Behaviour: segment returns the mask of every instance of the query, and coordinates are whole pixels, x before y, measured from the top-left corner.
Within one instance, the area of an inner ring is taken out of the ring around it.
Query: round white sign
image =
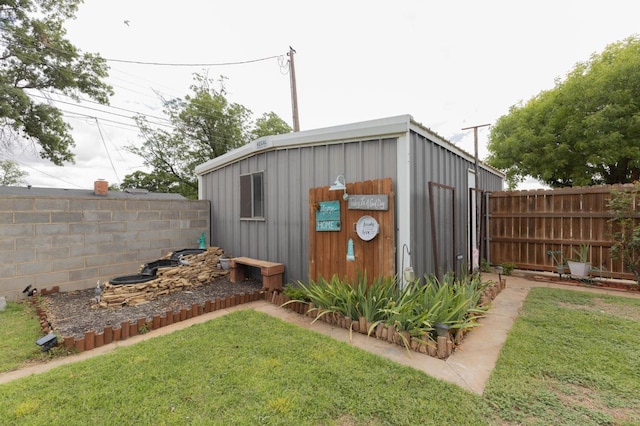
[[[356,224],[356,230],[357,234],[361,239],[365,241],[369,241],[373,239],[379,232],[379,225],[375,218],[365,215],[358,220]]]

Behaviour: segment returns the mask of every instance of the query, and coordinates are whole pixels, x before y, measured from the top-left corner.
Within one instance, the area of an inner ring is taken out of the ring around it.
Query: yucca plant
[[[375,323],[386,318],[383,310],[388,307],[389,303],[396,294],[397,281],[395,277],[378,277],[368,284],[366,274],[362,277],[359,273],[356,285],[356,293],[358,297],[358,312],[370,323]]]
[[[317,281],[310,280],[308,284],[303,283],[302,281],[298,281],[297,284],[304,293],[306,298],[315,306],[309,311],[313,311],[317,312],[313,323],[325,315],[336,312],[333,293],[329,291],[329,283],[324,278],[320,277]],[[295,302],[293,300],[287,303]]]
[[[423,288],[419,279],[406,284],[404,289],[396,293],[396,297],[392,298],[389,303],[388,307],[381,310],[385,318],[380,321],[384,321],[387,325],[395,327],[404,343],[405,347],[409,348],[409,342],[405,336],[405,331],[412,337],[421,337],[428,333],[431,329],[430,312],[421,308],[420,300],[422,297]]]
[[[453,329],[467,329],[477,325],[477,319],[483,315],[487,308],[478,306],[481,294],[487,284],[482,283],[479,276],[463,276],[457,279],[452,272],[444,275],[441,281],[432,275],[424,275],[424,284],[421,279],[407,283],[404,289],[399,289],[396,277],[378,277],[369,284],[365,274],[358,274],[356,283],[351,283],[334,275],[330,281],[320,278],[317,282],[311,281],[307,284],[298,281],[298,287],[302,294],[300,298],[312,302],[317,313],[316,319],[331,313],[338,313],[355,321],[363,316],[369,325],[366,333],[371,334],[379,324],[384,323],[395,328],[406,346],[410,344],[407,337],[415,337],[423,341],[434,340],[434,325],[438,323],[444,324]]]
[[[425,276],[426,283],[422,301],[424,309],[431,309],[433,323],[444,324],[454,329],[469,328],[477,325],[476,320],[481,317],[487,308],[478,307],[478,303],[485,286],[477,276],[467,276],[457,279],[451,274],[446,274],[440,283],[435,276]]]

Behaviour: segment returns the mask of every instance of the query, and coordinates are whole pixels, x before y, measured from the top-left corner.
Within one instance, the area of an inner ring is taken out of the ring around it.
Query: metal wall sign
[[[348,201],[348,209],[355,210],[375,210],[384,211],[388,210],[388,195],[386,194],[355,195],[350,194]]]
[[[340,210],[340,201],[329,201],[327,202],[319,202],[316,212],[316,231],[341,231]]]
[[[376,237],[379,232],[379,224],[376,219],[370,216],[365,215],[358,220],[356,224],[356,231],[358,236],[364,241],[369,241]]]

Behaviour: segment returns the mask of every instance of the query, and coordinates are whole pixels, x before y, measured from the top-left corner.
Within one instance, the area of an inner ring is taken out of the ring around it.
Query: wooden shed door
[[[388,195],[386,210],[366,210],[367,204],[364,202],[359,205],[353,202],[350,209],[348,201],[343,200],[343,191],[330,191],[328,186],[309,189],[309,239],[310,243],[309,274],[312,281],[322,277],[329,279],[336,274],[341,278],[347,278],[351,283],[355,282],[358,272],[366,274],[369,281],[378,276],[392,276],[396,275],[395,262],[395,222],[394,215],[395,199],[392,178],[386,178],[377,180],[352,183],[346,184],[349,196]],[[357,224],[368,227],[374,222],[365,217],[372,217],[378,224],[378,234],[373,237],[367,234],[363,240],[356,231]],[[353,252],[349,251],[349,239],[353,240]],[[352,202],[359,198],[363,201],[367,201],[367,197],[353,197]],[[371,197],[372,201],[384,197]],[[379,203],[375,208],[381,208],[383,203]],[[339,205],[339,213],[334,210]],[[339,224],[334,222],[339,216]]]

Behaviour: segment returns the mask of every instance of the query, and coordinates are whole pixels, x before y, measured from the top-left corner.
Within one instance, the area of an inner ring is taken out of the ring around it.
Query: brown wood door
[[[348,201],[343,200],[343,191],[330,191],[328,186],[309,189],[309,235],[310,247],[309,270],[310,279],[316,280],[321,276],[328,279],[337,274],[341,278],[346,278],[351,282],[355,282],[358,272],[366,274],[369,281],[378,276],[394,276],[396,272],[395,265],[395,221],[394,216],[395,197],[392,178],[346,184],[348,195],[366,195],[383,194],[388,196],[388,210],[348,209]],[[340,231],[317,231],[316,214],[323,204],[330,201],[339,202]],[[369,241],[361,239],[356,232],[356,225],[363,216],[371,216],[379,225],[379,233]],[[350,238],[353,242],[353,260],[347,260]]]

